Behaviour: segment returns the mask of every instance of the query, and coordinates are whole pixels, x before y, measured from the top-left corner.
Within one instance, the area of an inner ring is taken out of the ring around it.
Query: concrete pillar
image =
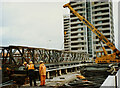
[[[77,67],[75,67],[75,72],[77,72]]]
[[[71,68],[71,73],[73,70],[72,69],[74,68]]]
[[[50,73],[48,71],[47,73],[47,77],[49,80],[50,76]]]
[[[56,78],[58,76],[57,69],[56,71]]]
[[[67,74],[67,69],[65,69],[65,74]]]
[[[59,70],[59,74],[61,77],[62,73],[61,75],[61,70]]]

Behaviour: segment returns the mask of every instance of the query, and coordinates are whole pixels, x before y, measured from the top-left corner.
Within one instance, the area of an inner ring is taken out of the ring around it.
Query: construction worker
[[[0,65],[0,71],[2,71],[2,67]]]
[[[23,65],[25,68],[24,69],[28,79],[28,65],[26,61],[23,63]]]
[[[11,79],[12,79],[11,75],[13,74],[13,70],[8,67],[6,67],[6,72],[10,80]]]
[[[0,65],[0,70],[2,70],[1,66]]]
[[[8,75],[12,74],[11,73],[11,69],[7,67],[6,70]]]
[[[27,62],[25,62],[24,61],[23,66],[25,66],[25,70],[26,70],[28,66]]]
[[[46,67],[43,62],[44,61],[40,61],[39,72],[41,80],[41,82],[40,86],[45,86],[46,73]]]
[[[31,60],[30,63],[28,66],[28,74],[30,82],[30,86],[32,86],[32,79],[34,82],[34,86],[36,86],[36,85],[35,72],[36,71],[34,71],[36,67],[35,66]]]
[[[2,84],[2,68],[0,64],[0,84]]]

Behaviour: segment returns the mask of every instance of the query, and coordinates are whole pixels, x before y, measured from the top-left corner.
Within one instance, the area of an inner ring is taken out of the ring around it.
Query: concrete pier
[[[57,65],[57,68],[56,65],[52,66],[52,68],[51,68],[51,66],[48,66],[48,67],[46,71],[47,72],[46,77],[48,80],[49,78],[56,77],[56,76],[61,76],[61,75],[67,74],[67,73],[71,73],[71,72],[77,72],[77,71],[80,71],[80,68],[84,66],[87,66],[87,65],[92,65],[92,64],[88,64],[88,63],[87,64],[76,64],[76,65],[74,65],[75,63],[72,65],[71,64],[62,64],[62,67],[61,64]],[[52,69],[52,68],[54,68]]]

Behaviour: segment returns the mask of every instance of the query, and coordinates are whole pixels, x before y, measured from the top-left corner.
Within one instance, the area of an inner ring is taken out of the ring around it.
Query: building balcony
[[[71,39],[75,38],[79,38],[79,36],[77,35],[75,36],[71,36]]]
[[[77,1],[76,3],[71,3],[71,6],[78,5]]]
[[[99,41],[99,39],[93,39],[93,41]],[[109,40],[110,40],[110,38],[106,38]],[[105,45],[107,44],[102,44]]]
[[[111,19],[108,17],[104,18],[96,19],[93,19],[93,21],[101,21]]]
[[[70,38],[68,37],[64,37],[64,38],[67,42]]]
[[[109,9],[109,7],[105,7],[107,8],[101,8],[93,9],[92,12],[96,11],[105,10]]]
[[[78,24],[83,22],[81,21],[76,21],[74,22],[69,23],[71,24]]]
[[[68,48],[70,46],[68,44],[64,44],[64,48]]]
[[[84,0],[80,1],[81,2],[76,2],[73,0],[71,0],[71,2],[75,2],[76,3],[71,3],[71,6],[80,4],[85,3]]]
[[[66,38],[70,36],[70,34],[67,34],[63,36],[66,37]]]
[[[76,3],[81,4],[85,3],[85,1],[83,0],[79,2]]]
[[[71,43],[79,43],[79,41],[77,40],[75,41],[71,41]]]
[[[79,47],[77,48],[82,47],[86,47],[86,45],[71,45],[71,48],[76,48]]]
[[[99,26],[102,25],[100,26],[106,25],[110,25],[110,23],[106,22],[108,23],[102,23],[94,24],[94,26]]]
[[[110,30],[109,26],[108,28],[101,28],[99,29],[103,31],[104,30]]]
[[[80,26],[77,26],[71,27],[71,29],[82,28],[86,26],[84,25]]]
[[[110,3],[104,2],[106,3],[99,3],[92,5],[93,7],[98,6],[109,4]]]
[[[64,20],[64,22],[69,22],[69,20]]]
[[[101,44],[96,44],[93,46],[100,46],[102,49]],[[105,44],[102,44],[104,47],[108,45]]]
[[[71,48],[68,47],[64,47],[65,50],[69,50]]]
[[[100,16],[105,15],[109,15],[109,12],[105,12],[107,13],[102,13],[94,14],[91,16]]]
[[[64,45],[69,45],[71,43],[69,42],[64,42]]]
[[[69,36],[67,34],[63,36],[65,37],[65,38]]]
[[[85,13],[85,9],[84,11],[76,11],[79,13]]]
[[[67,48],[69,48],[69,45],[65,45],[64,47]]]
[[[71,31],[71,34],[77,33],[81,33],[86,31],[84,30],[80,31]]]
[[[64,26],[69,26],[69,23],[64,23]]]
[[[70,49],[71,48],[66,48],[64,46],[64,48],[65,51],[69,51]]]
[[[93,44],[94,47],[99,46],[101,46],[101,44]]]
[[[78,17],[72,17],[69,19],[73,20],[74,19],[78,19]]]
[[[80,6],[82,7],[77,7],[73,8],[74,10],[81,9],[85,8],[85,6]]]
[[[71,36],[71,40],[73,38],[77,38],[86,37],[83,35],[77,35],[75,36]]]
[[[81,46],[79,45],[73,45],[75,46],[71,46],[71,48],[79,48]]]
[[[71,34],[78,33],[80,32],[78,31],[71,31]]]
[[[67,29],[63,29],[67,31],[69,30]]]
[[[85,11],[76,11],[79,13],[85,13]],[[73,13],[70,13],[71,16]]]
[[[65,40],[68,42],[70,42],[70,40]]]
[[[107,35],[111,35],[111,33],[105,33],[102,35],[106,36]]]
[[[79,40],[77,41],[71,41],[71,43],[77,43],[82,42],[86,42],[86,40]]]
[[[71,26],[67,25],[63,27],[67,28],[65,27],[69,28]]]
[[[93,39],[93,41],[99,41],[99,39]]]

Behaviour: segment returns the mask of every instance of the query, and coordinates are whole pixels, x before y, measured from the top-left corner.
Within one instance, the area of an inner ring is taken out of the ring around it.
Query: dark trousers
[[[36,79],[34,70],[29,70],[28,73],[30,74],[28,74],[30,82],[30,86],[32,86],[32,81],[34,81],[34,86],[36,86]]]
[[[0,84],[2,84],[2,70],[0,70]]]

